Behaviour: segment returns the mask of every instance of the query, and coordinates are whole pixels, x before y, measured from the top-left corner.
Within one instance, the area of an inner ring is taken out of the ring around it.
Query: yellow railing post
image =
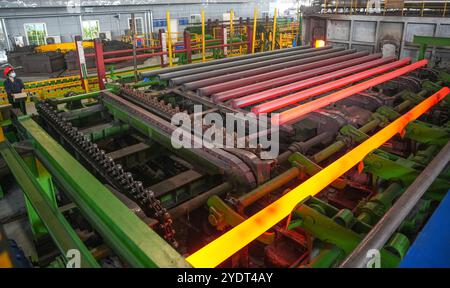
[[[234,25],[233,27],[234,23],[233,24],[234,16],[234,11],[232,8],[230,11],[230,38],[232,38],[234,33]]]
[[[324,5],[324,10],[325,8],[324,13],[327,13],[327,0],[325,0]]]
[[[382,15],[386,15],[387,6],[388,2],[388,0],[385,0],[384,5],[384,14]]]
[[[4,135],[2,126],[0,126],[0,142],[3,142],[5,140],[5,136]]]
[[[445,15],[447,7],[447,0],[446,0],[444,6],[443,14],[442,17],[445,17]]]
[[[335,14],[337,14],[338,10],[339,1],[337,0],[336,1],[335,10]]]
[[[205,42],[205,13],[203,9],[202,8],[201,15],[202,33],[202,60],[204,63],[206,59]]]
[[[425,1],[422,2],[421,16],[422,18],[424,14],[425,2]]]
[[[282,33],[279,33],[279,44],[281,50],[283,48],[282,41]]]
[[[167,31],[168,29],[167,34],[168,51],[169,63],[169,67],[171,67],[173,65],[172,60],[172,42],[171,33],[170,16],[170,12],[168,11],[166,11]]]
[[[252,39],[252,55],[255,51],[256,40],[257,22],[257,10],[255,7],[254,12],[253,28]]]
[[[272,41],[272,45],[271,50],[275,50],[276,34],[276,27],[277,17],[278,11],[276,7],[274,10],[274,13],[273,26]]]

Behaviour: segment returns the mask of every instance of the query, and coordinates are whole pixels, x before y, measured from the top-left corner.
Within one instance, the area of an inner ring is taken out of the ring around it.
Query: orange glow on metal
[[[317,39],[315,42],[315,48],[324,47],[325,45],[325,41],[320,39]]]
[[[410,122],[416,119],[440,101],[450,93],[450,89],[445,87],[423,101],[408,112],[397,119],[368,139],[295,188],[274,202],[232,229],[194,253],[185,259],[194,267],[199,268],[210,268],[215,267],[237,252],[289,215],[299,203],[308,197],[317,194],[335,180],[360,162],[370,153],[382,145],[395,135],[405,129],[406,125]]]
[[[281,112],[278,117],[272,118],[273,124],[277,125],[289,124],[296,121],[301,117],[316,110],[324,107],[362,91],[398,77],[402,75],[427,65],[428,61],[425,59],[382,75],[338,91],[326,96],[288,110]]]

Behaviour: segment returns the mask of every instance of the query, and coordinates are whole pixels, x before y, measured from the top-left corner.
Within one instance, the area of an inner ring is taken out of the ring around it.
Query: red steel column
[[[191,36],[189,31],[185,30],[183,34],[184,34],[184,47],[186,51],[187,61],[188,63],[192,63],[192,58],[191,41]]]
[[[318,109],[325,107],[330,104],[338,101],[353,95],[369,88],[390,80],[427,65],[428,61],[425,59],[393,71],[366,81],[333,93],[325,97],[314,100],[310,102],[285,111],[279,114],[279,119],[273,118],[272,122],[279,125],[288,124],[297,121],[300,117]]]
[[[261,104],[252,108],[252,112],[258,114],[271,112],[276,110],[299,102],[324,93],[340,88],[344,86],[370,77],[405,65],[411,61],[411,58],[408,57],[398,61],[380,66],[372,69],[368,70],[343,78],[327,83],[296,93]],[[267,97],[274,97],[269,94]]]
[[[379,59],[343,69],[342,70],[334,69],[333,72],[311,78],[298,82],[289,81],[292,84],[281,86],[268,90],[259,93],[255,93],[244,97],[233,100],[232,103],[233,107],[237,108],[244,107],[257,103],[304,89],[316,85],[324,83],[331,80],[350,75],[354,73],[362,71],[394,61],[397,58],[393,56]]]
[[[99,87],[100,91],[105,89],[106,77],[106,73],[104,60],[103,49],[103,43],[100,39],[96,38],[94,42],[95,56],[97,71]]]
[[[249,25],[246,26],[247,32],[247,43],[248,41],[247,50],[247,54],[252,54],[252,45],[253,31],[251,26]]]

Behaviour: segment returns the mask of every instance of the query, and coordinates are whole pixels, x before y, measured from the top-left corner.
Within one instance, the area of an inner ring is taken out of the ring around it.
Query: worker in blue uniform
[[[4,80],[4,85],[6,93],[7,93],[8,101],[14,108],[18,108],[23,112],[21,113],[26,114],[25,99],[21,99],[17,101],[14,100],[13,94],[22,93],[24,88],[24,86],[23,81],[19,78],[17,78],[16,73],[12,67],[9,66],[4,69],[4,74],[6,78],[5,82]]]

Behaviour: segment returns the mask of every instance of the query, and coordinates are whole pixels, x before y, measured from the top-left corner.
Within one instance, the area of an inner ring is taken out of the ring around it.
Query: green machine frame
[[[444,37],[439,37],[423,36],[415,35],[414,34],[413,43],[421,45],[420,46],[418,60],[421,60],[425,58],[426,48],[427,50],[428,45],[435,46],[449,46],[450,48],[450,38]]]

